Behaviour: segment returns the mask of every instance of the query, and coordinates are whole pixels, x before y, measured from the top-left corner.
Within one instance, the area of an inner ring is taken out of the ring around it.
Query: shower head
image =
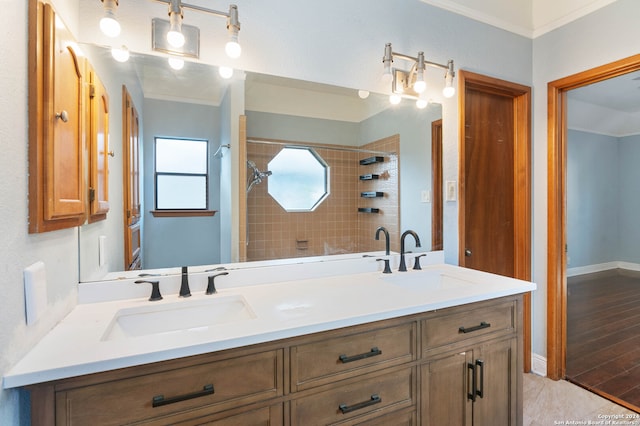
[[[222,148],[226,148],[229,149],[231,148],[230,144],[224,144],[219,146],[214,154],[214,158],[222,158],[223,156]]]
[[[247,167],[251,169],[252,171],[251,175],[248,178],[247,189],[247,193],[257,184],[262,182],[266,178],[272,175],[272,172],[267,170],[263,172],[259,170],[254,162],[250,160],[247,160]]]

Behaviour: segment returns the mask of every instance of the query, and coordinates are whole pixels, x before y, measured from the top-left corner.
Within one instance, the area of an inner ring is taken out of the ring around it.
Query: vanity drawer
[[[76,388],[72,388],[56,392],[56,424],[90,424],[113,425],[167,417],[166,423],[174,423],[169,417],[189,411],[205,409],[203,414],[231,408],[282,395],[282,382],[279,378],[282,373],[282,352],[277,350],[259,353],[139,376]]]
[[[416,323],[412,322],[394,326],[366,331],[328,338],[318,341],[291,347],[291,377],[292,391],[298,391],[343,378],[356,371],[358,374],[408,362],[416,359]]]
[[[396,410],[415,406],[416,390],[415,367],[399,369],[395,368],[381,373],[373,373],[358,379],[335,384],[324,391],[317,392],[292,401],[291,412],[291,424],[303,426],[311,423],[320,425],[335,424],[367,424],[367,420],[377,418]]]
[[[510,332],[515,332],[516,324],[516,301],[507,301],[509,302],[491,303],[472,310],[464,310],[464,307],[458,308],[450,314],[446,314],[424,320],[422,330],[423,350],[428,351],[444,345],[452,344],[474,338]]]

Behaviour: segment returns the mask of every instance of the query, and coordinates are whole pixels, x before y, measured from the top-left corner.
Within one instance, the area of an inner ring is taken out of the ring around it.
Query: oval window
[[[287,211],[313,211],[328,195],[328,165],[315,151],[309,148],[285,147],[269,162],[268,168],[272,173],[268,180],[268,193]]]

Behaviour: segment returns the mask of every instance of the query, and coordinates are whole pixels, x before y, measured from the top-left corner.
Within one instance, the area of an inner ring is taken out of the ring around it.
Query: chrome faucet
[[[405,260],[405,237],[408,235],[412,235],[416,243],[416,247],[421,247],[420,240],[416,232],[411,230],[407,230],[402,234],[401,239],[401,250],[400,261],[399,272],[406,272],[407,270]]]
[[[375,240],[379,240],[379,236],[380,232],[384,232],[385,238],[385,253],[388,257],[390,254],[390,240],[389,233],[385,227],[381,226],[377,228],[375,236]]]

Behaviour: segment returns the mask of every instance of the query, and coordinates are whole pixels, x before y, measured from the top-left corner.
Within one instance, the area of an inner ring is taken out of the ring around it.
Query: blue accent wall
[[[619,138],[569,129],[568,135],[567,161],[567,219],[568,267],[573,268],[618,261],[640,263],[640,227],[638,227],[638,214],[640,207],[640,135]]]
[[[220,111],[218,107],[161,100],[145,99],[142,113],[145,118],[144,126],[143,153],[144,187],[149,189],[144,192],[143,213],[144,217],[143,250],[143,268],[148,269],[164,267],[214,264],[220,262],[220,233],[219,216],[191,217],[153,217],[149,211],[155,208],[154,190],[154,137],[168,137],[205,139],[209,141],[209,209],[216,209],[219,204],[219,174],[217,169],[220,163],[212,158],[220,142]]]

